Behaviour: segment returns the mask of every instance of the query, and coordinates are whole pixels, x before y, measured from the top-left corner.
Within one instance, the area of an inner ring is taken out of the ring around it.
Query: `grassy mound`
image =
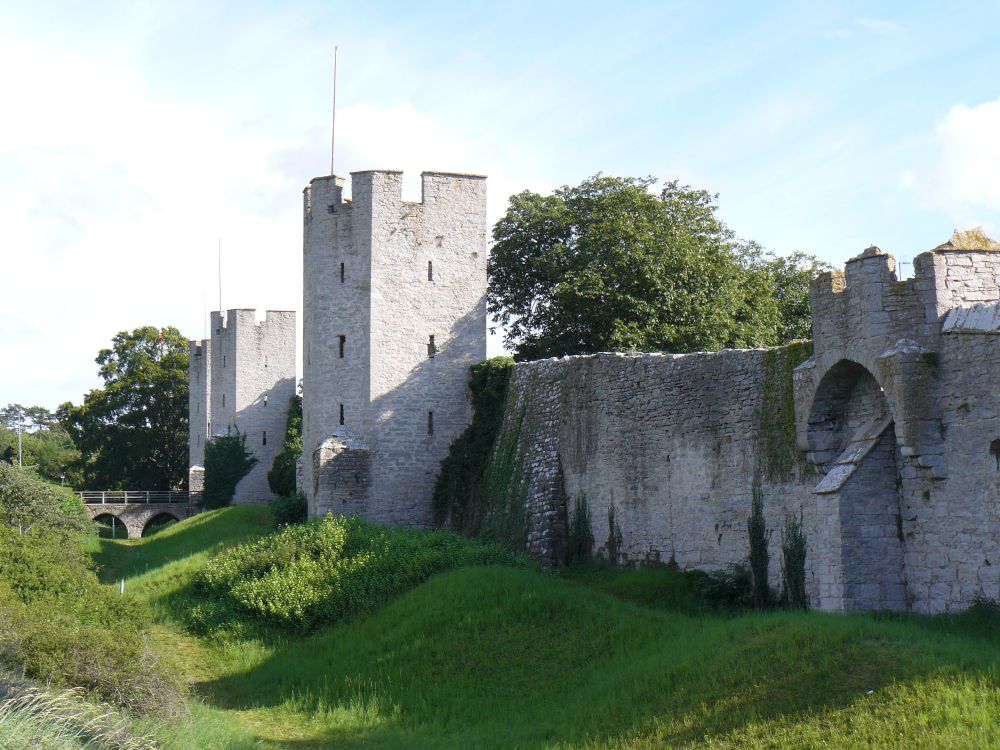
[[[184,557],[152,567],[146,548],[163,550],[160,535],[128,545],[140,556],[128,585],[136,598],[151,604],[160,623],[156,643],[178,656],[198,695],[193,722],[156,728],[166,748],[223,747],[305,748],[354,747],[397,748],[739,748],[1000,747],[1000,615],[988,611],[934,618],[784,612],[748,615],[716,614],[698,598],[698,580],[676,571],[581,570],[558,575],[527,567],[462,567],[434,576],[367,614],[304,635],[250,636],[235,630],[202,639],[186,631],[184,608],[158,606],[164,600],[193,595],[194,584],[210,567],[219,542],[200,532],[196,517],[163,532]],[[224,535],[229,518],[238,527],[229,540],[265,533],[269,519],[263,509],[231,508],[203,521]],[[258,548],[274,551],[293,537],[274,536]],[[350,574],[365,575],[365,565]]]
[[[202,633],[250,618],[263,625],[287,629],[308,630],[374,609],[395,596],[412,588],[438,572],[464,566],[490,564],[525,564],[528,560],[500,546],[479,543],[453,533],[382,527],[355,518],[330,517],[300,526],[290,527],[259,540],[230,549],[210,560],[195,580],[194,599],[187,621]]]

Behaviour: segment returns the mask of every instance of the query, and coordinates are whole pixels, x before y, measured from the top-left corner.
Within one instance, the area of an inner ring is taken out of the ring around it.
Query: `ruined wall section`
[[[420,203],[402,202],[402,175],[398,173],[353,173],[354,189],[362,188],[372,196],[372,214],[371,386],[372,452],[378,459],[372,462],[371,494],[380,499],[371,516],[387,523],[429,525],[431,521],[431,498],[435,476],[449,446],[471,420],[467,386],[469,368],[486,358],[486,266],[487,254],[486,181],[480,176],[423,172]]]
[[[815,504],[811,493],[816,477],[801,475],[799,466],[788,465],[785,472],[767,471],[762,446],[776,439],[766,434],[765,402],[778,385],[766,349],[685,355],[599,354],[516,364],[503,431],[519,430],[516,481],[523,480],[528,519],[528,548],[537,557],[553,564],[563,562],[565,534],[576,498],[582,498],[590,508],[595,547],[607,549],[609,507],[613,505],[622,534],[622,561],[674,560],[684,568],[719,569],[745,558],[748,552],[747,523],[755,485],[762,491],[767,526],[779,530],[787,514],[801,516],[809,544],[816,544]],[[778,586],[780,574],[780,534],[771,535],[771,583]],[[814,601],[819,591],[809,560],[806,584]],[[794,454],[794,432],[789,422],[787,434],[780,438]]]

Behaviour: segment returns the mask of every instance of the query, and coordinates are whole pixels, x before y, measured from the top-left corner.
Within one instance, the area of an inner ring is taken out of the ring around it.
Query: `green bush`
[[[295,493],[281,497],[269,503],[276,526],[285,526],[303,523],[307,520],[308,512],[308,503],[303,493]]]
[[[249,453],[245,444],[245,434],[238,433],[217,437],[206,443],[205,450],[205,470],[203,496],[203,506],[207,509],[223,508],[231,503],[237,484],[257,463],[257,458]]]
[[[468,532],[469,523],[470,507],[481,492],[481,485],[490,454],[502,425],[504,407],[509,380],[513,370],[514,360],[509,357],[494,357],[471,367],[469,385],[473,409],[473,420],[464,432],[453,442],[436,478],[432,502],[435,525]]]
[[[282,451],[276,456],[267,476],[269,487],[279,498],[286,498],[294,495],[296,491],[296,463],[302,452],[302,398],[297,395],[290,400],[284,444]]]
[[[324,519],[288,528],[258,541],[230,549],[210,561],[196,579],[195,590],[198,601],[189,614],[189,624],[198,632],[229,626],[240,627],[239,618],[253,618],[258,624],[287,629],[306,630],[371,610],[440,571],[470,565],[525,564],[525,557],[498,545],[481,544],[450,532],[382,527],[354,518],[328,516]]]
[[[0,497],[24,496],[25,504],[17,514],[0,516],[0,664],[36,680],[62,687],[79,687],[111,703],[139,713],[178,711],[182,704],[178,686],[159,665],[146,643],[145,630],[149,623],[147,611],[136,601],[100,584],[83,549],[78,502],[25,471],[18,475],[0,474]]]

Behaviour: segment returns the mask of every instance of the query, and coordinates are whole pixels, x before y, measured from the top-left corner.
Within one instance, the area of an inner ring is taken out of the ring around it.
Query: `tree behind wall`
[[[602,351],[657,351],[680,352],[775,345],[809,332],[808,287],[820,264],[802,253],[788,259],[773,257],[755,243],[739,239],[716,215],[715,196],[671,181],[656,194],[650,191],[657,180],[595,176],[574,187],[565,186],[546,196],[526,191],[512,197],[506,215],[495,225],[489,265],[488,311],[508,330],[505,343],[521,360]]]
[[[96,360],[104,386],[87,394],[82,405],[62,404],[57,415],[81,453],[78,465],[83,485],[91,489],[168,490],[186,487],[188,455],[188,342],[176,328],[159,329],[147,326],[115,335],[110,349],[101,350]]]

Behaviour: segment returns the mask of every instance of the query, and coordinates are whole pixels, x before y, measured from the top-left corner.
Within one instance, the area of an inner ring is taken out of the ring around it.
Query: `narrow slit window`
[[[345,350],[346,336],[341,334],[338,338],[339,340],[339,358],[344,358],[345,354]]]
[[[345,263],[341,262],[343,263],[340,263],[340,283],[344,284],[345,280]]]
[[[339,424],[343,426],[345,423],[345,413],[344,404],[341,403],[339,406]]]
[[[434,431],[434,411],[428,411],[427,416],[427,435],[433,435]]]
[[[226,367],[226,357],[224,354],[223,359],[223,367]]]
[[[222,406],[225,407],[225,394],[222,394]]]
[[[427,268],[427,281],[434,281],[433,270],[433,265],[432,261],[428,261]]]
[[[267,407],[268,403],[268,395],[265,394],[263,398],[263,406],[266,407]]]
[[[267,444],[267,438],[266,431],[263,431],[262,436],[262,443],[265,447]]]
[[[427,347],[428,355],[429,358],[433,358],[437,352],[435,341],[435,337],[433,334],[429,336]]]

